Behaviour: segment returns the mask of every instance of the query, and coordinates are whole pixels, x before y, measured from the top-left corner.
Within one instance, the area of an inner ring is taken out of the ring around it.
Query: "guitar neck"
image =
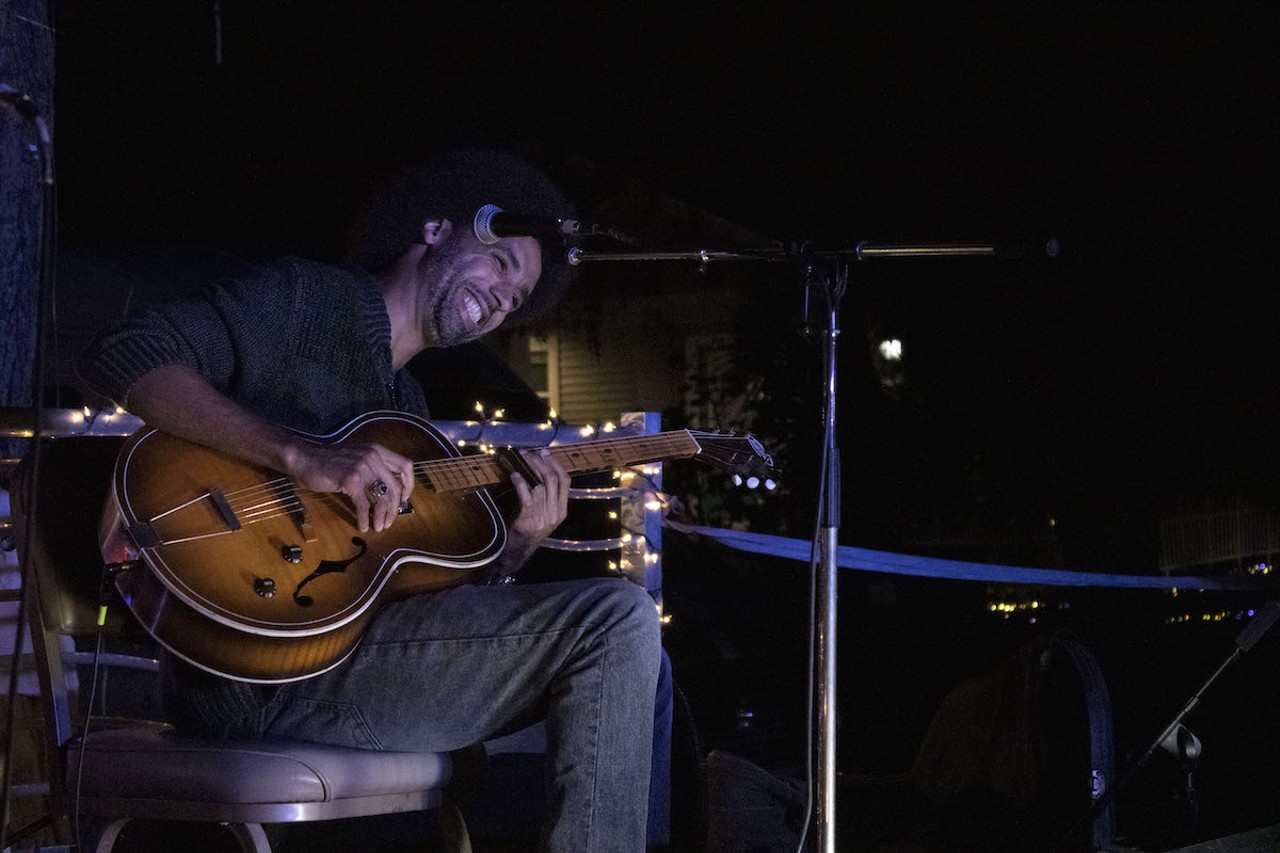
[[[550,454],[571,474],[615,469],[668,459],[689,458],[697,455],[702,448],[687,429],[649,435],[608,439],[549,447]],[[499,461],[490,454],[477,454],[415,464],[415,469],[426,476],[435,492],[467,490],[495,485],[504,481],[509,476]]]

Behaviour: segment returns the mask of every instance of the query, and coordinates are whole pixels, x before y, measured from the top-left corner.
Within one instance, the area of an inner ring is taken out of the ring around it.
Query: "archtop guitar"
[[[119,523],[104,526],[104,553],[118,547],[121,530],[141,559],[115,581],[132,611],[155,638],[179,656],[204,669],[237,680],[271,683],[299,680],[330,669],[351,653],[382,602],[468,583],[489,575],[484,567],[498,556],[506,542],[506,526],[487,488],[505,482],[510,467],[501,454],[464,455],[428,421],[404,413],[383,411],[364,414],[330,435],[308,437],[322,444],[378,443],[414,462],[415,489],[388,530],[359,532],[347,496],[305,490],[281,474],[153,429],[140,430],[125,443],[116,466],[111,514]],[[622,468],[668,459],[697,458],[736,472],[767,476],[773,461],[752,436],[678,431],[553,446],[549,450],[570,474]]]

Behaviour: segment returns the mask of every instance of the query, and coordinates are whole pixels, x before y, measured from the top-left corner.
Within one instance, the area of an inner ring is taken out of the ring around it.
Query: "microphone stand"
[[[712,262],[739,261],[803,263],[806,277],[806,306],[811,305],[810,295],[815,292],[825,295],[823,422],[823,462],[816,542],[819,571],[815,583],[817,602],[815,631],[817,650],[818,694],[816,745],[810,748],[819,756],[820,766],[816,775],[816,836],[818,853],[835,853],[836,773],[837,590],[838,536],[840,521],[840,459],[836,436],[837,342],[840,333],[839,308],[847,287],[850,262],[883,258],[910,258],[952,256],[995,256],[996,246],[983,244],[871,244],[864,242],[848,249],[819,250],[802,247],[790,253],[782,249],[719,251],[703,249],[688,251],[622,251],[569,249],[566,261],[575,266],[589,262],[696,261],[704,265]]]

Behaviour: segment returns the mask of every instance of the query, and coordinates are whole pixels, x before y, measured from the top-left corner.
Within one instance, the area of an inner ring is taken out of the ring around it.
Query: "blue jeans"
[[[657,680],[661,653],[657,613],[652,599],[642,588],[619,578],[541,584],[468,586],[390,604],[380,613],[351,657],[329,673],[282,686],[262,711],[258,733],[357,748],[402,751],[443,751],[456,749],[547,719],[550,823],[543,830],[543,848],[568,853],[644,851]]]
[[[648,844],[664,848],[670,842],[671,812],[672,736],[674,721],[674,683],[670,658],[663,649],[661,659],[654,708],[653,731],[647,826]]]

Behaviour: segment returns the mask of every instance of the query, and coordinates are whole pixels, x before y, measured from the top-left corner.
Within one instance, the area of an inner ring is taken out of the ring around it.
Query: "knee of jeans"
[[[616,625],[634,638],[640,649],[651,649],[656,673],[661,646],[659,617],[655,601],[643,587],[628,582],[607,583],[606,606],[616,617]]]

